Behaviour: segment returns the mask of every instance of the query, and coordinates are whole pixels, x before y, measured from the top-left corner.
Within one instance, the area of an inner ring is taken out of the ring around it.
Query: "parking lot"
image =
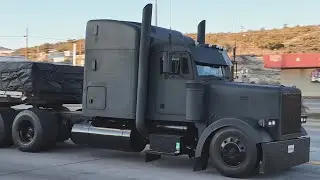
[[[99,179],[122,180],[132,180],[136,179],[147,180],[160,180],[177,179],[192,180],[196,179],[200,180],[225,179],[229,179],[222,177],[213,167],[209,167],[206,171],[196,172],[192,172],[192,160],[185,156],[177,157],[164,157],[160,160],[148,163],[144,162],[144,158],[143,154],[137,154],[89,148],[76,146],[69,142],[60,144],[54,149],[49,152],[37,153],[23,153],[13,148],[0,149],[0,179],[7,180],[64,180],[77,179],[81,180],[88,179],[92,180]],[[254,177],[254,179],[320,179],[320,129],[314,128],[310,125],[307,130],[312,138],[311,163],[292,168],[291,170],[267,176],[262,176]]]
[[[81,180],[88,179],[92,180],[99,179],[126,180],[132,180],[136,179],[147,180],[160,180],[177,179],[192,180],[196,179],[200,180],[213,179],[229,179],[222,176],[211,166],[206,170],[198,172],[193,172],[193,161],[186,156],[176,157],[164,157],[160,160],[148,163],[144,162],[144,157],[143,153],[139,154],[113,151],[107,150],[76,146],[72,142],[68,142],[60,144],[54,149],[49,152],[35,153],[23,153],[12,147],[10,148],[0,149],[0,179],[7,180],[7,179],[18,180],[62,180],[77,179]],[[320,179],[320,120],[310,119],[305,126],[311,138],[311,152],[310,163],[293,168],[289,171],[281,172],[272,175],[255,177],[252,179]],[[78,105],[66,105],[70,110],[74,111],[82,107]],[[308,104],[311,109],[318,103],[315,101]],[[19,108],[26,108],[24,105]]]

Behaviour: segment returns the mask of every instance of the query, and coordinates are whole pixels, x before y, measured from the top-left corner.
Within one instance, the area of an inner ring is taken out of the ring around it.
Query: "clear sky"
[[[55,0],[51,1],[47,0],[0,0],[0,23],[0,46],[11,48],[25,47],[25,40],[23,37],[27,25],[29,29],[29,45],[32,46],[47,42],[54,42],[67,39],[84,37],[86,22],[91,19],[104,18],[137,21],[141,21],[142,9],[145,4],[155,2],[155,0]],[[290,26],[299,25],[320,24],[320,0],[231,0],[227,1],[219,0],[171,0],[171,23],[172,29],[180,30],[182,32],[196,32],[197,23],[203,19],[207,19],[207,32],[230,32],[241,31],[241,25],[246,29],[259,29],[263,27],[267,29],[282,27],[284,23]],[[170,27],[170,0],[158,0],[158,26]]]

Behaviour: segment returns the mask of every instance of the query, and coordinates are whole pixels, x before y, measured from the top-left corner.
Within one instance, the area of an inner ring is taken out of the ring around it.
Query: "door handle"
[[[97,63],[96,59],[92,61],[92,70],[95,71],[96,71],[97,67]]]

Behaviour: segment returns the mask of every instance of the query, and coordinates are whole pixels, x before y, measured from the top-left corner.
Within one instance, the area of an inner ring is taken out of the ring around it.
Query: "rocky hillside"
[[[309,26],[284,27],[280,29],[264,30],[265,29],[255,30],[251,30],[241,33],[208,33],[206,36],[206,43],[223,45],[230,53],[236,42],[237,48],[237,60],[239,64],[238,68],[239,70],[248,69],[247,81],[253,81],[257,83],[278,83],[279,79],[279,71],[272,69],[264,69],[261,55],[273,53],[295,53],[316,52],[320,52],[320,25],[313,25]],[[37,47],[31,47],[28,51],[31,60],[35,56],[36,52],[47,52],[51,49],[55,49],[59,51],[63,51],[72,50],[72,43],[77,43],[77,54],[84,53],[85,44],[83,39],[77,40],[70,40],[53,44],[46,43]],[[24,55],[25,48],[21,48],[14,53],[17,55]],[[186,35],[195,39],[197,34],[186,34]]]
[[[308,26],[285,27],[281,29],[265,30],[264,29],[258,30],[249,30],[245,32],[241,33],[208,33],[206,36],[206,42],[212,44],[218,44],[223,46],[227,49],[231,50],[234,45],[236,40],[237,48],[237,53],[242,54],[259,55],[273,53],[289,53],[320,52],[320,25],[314,25]],[[82,38],[77,40],[70,40],[53,44],[48,44],[50,43],[43,44],[38,47],[30,47],[28,51],[31,57],[37,52],[46,52],[50,49],[55,49],[59,51],[63,51],[72,50],[72,43],[76,43],[78,48],[78,53],[84,52],[85,43]],[[17,55],[24,55],[25,48],[21,48],[14,53]],[[196,34],[185,34],[195,39]]]
[[[274,53],[295,53],[316,52],[320,52],[320,25],[316,25],[312,26],[307,26],[285,27],[281,29],[265,30],[249,30],[245,32],[241,33],[210,33],[206,35],[206,42],[213,44],[218,44],[223,46],[230,50],[231,50],[236,41],[238,54],[245,54],[258,55]],[[189,34],[187,35],[195,39],[197,34]]]
[[[236,81],[252,82],[256,83],[265,84],[279,84],[280,80],[280,71],[281,70],[264,68],[264,65],[262,57],[256,56],[252,56],[240,55],[236,57],[237,64],[238,62],[237,69],[239,73],[238,75],[239,77]],[[245,71],[244,72],[245,77],[241,77],[241,71]],[[247,70],[247,74],[246,71],[246,69]]]

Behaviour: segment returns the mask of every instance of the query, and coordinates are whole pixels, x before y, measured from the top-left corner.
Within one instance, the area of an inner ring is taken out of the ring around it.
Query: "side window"
[[[181,57],[180,62],[181,60],[181,70],[182,74],[189,74],[189,59],[186,57]]]
[[[189,54],[185,52],[184,52],[174,52],[172,55],[172,75],[188,75],[190,72],[190,66],[189,59],[190,61]],[[160,74],[163,74],[163,60],[161,56],[160,59]]]

